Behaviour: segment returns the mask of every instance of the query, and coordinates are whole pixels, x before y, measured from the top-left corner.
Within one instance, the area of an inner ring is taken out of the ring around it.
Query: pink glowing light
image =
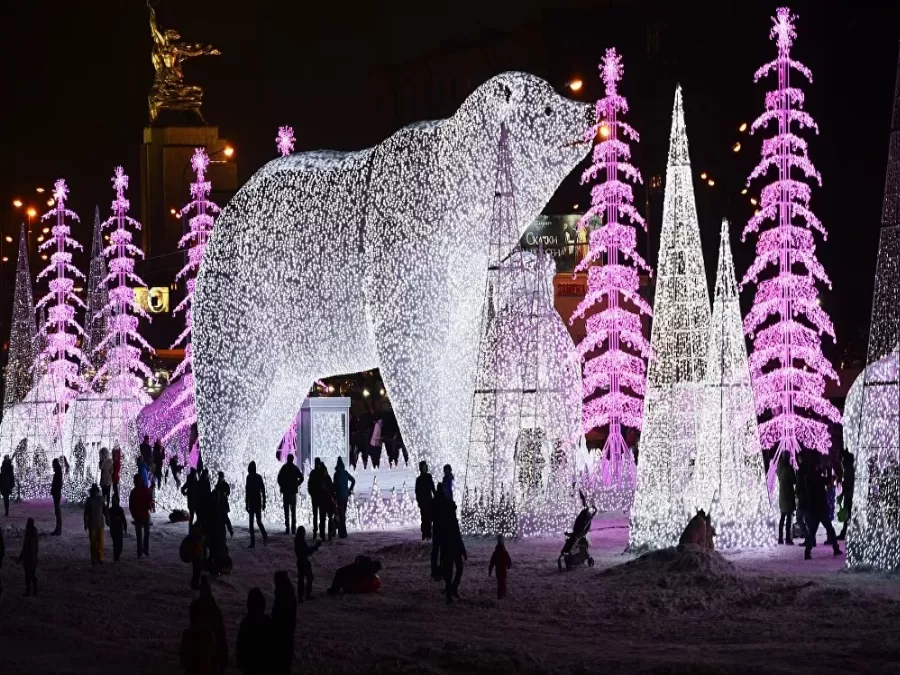
[[[635,224],[647,229],[644,219],[633,205],[634,197],[631,182],[642,182],[640,171],[630,163],[631,149],[625,139],[639,141],[638,132],[617,118],[628,111],[628,101],[616,91],[624,73],[621,58],[614,49],[608,49],[600,65],[600,73],[605,86],[605,96],[596,103],[597,123],[586,131],[585,140],[594,141],[602,125],[609,133],[594,147],[591,166],[582,173],[582,184],[597,179],[603,171],[604,180],[591,188],[591,206],[579,222],[579,228],[586,228],[594,221],[602,224],[589,235],[589,250],[575,271],[588,271],[588,292],[569,321],[586,316],[589,310],[599,305],[603,308],[586,319],[587,335],[577,348],[584,362],[583,392],[586,400],[583,415],[584,432],[608,425],[609,433],[601,457],[601,476],[605,485],[633,482],[635,473],[634,459],[624,439],[622,427],[641,428],[646,359],[652,349],[642,332],[640,314],[652,315],[651,307],[639,296],[639,268],[649,272],[650,268],[636,250]],[[603,351],[588,358],[596,349]]]
[[[276,140],[277,147],[282,156],[287,156],[293,152],[295,140],[293,128],[289,126],[280,126]]]
[[[797,35],[794,24],[796,17],[786,8],[779,8],[769,36],[778,45],[778,56],[755,73],[755,80],[777,72],[778,88],[765,96],[766,111],[751,125],[751,134],[772,124],[777,133],[762,144],[762,157],[747,182],[766,175],[774,168],[778,177],[762,189],[759,212],[747,224],[742,237],[758,232],[755,261],[745,275],[741,286],[751,283],[757,286],[753,306],[743,321],[745,332],[755,341],[750,363],[758,414],[770,417],[759,426],[762,446],[776,449],[769,476],[769,489],[774,487],[774,470],[782,453],[788,453],[796,466],[796,453],[805,448],[827,453],[831,444],[827,421],[840,422],[840,412],[824,398],[826,379],[837,381],[837,374],[821,350],[821,337],[824,333],[835,339],[832,321],[818,303],[817,281],[830,287],[830,280],[816,257],[814,231],[826,237],[824,226],[810,209],[811,187],[792,175],[792,171],[821,185],[821,176],[807,155],[808,143],[793,132],[810,128],[818,135],[818,127],[812,117],[803,110],[804,94],[788,82],[791,69],[812,81],[812,73],[804,65],[791,58],[790,50]]]

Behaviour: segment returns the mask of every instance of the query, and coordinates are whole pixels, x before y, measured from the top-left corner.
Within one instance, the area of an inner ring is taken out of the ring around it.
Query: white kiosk
[[[345,465],[349,467],[349,414],[351,401],[350,397],[307,397],[303,403],[300,411],[299,448],[301,466],[312,465],[317,457],[323,461],[330,472],[333,471],[337,458],[343,458]]]

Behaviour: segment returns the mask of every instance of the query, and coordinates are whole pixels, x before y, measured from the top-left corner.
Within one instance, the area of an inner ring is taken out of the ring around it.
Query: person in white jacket
[[[109,509],[113,479],[113,472],[114,464],[110,456],[107,448],[101,448],[100,453],[100,461],[99,465],[100,471],[100,485],[102,492],[102,497],[105,508]]]
[[[379,468],[382,445],[382,429],[383,421],[379,418],[375,423],[370,442],[370,456],[373,468],[375,469]]]

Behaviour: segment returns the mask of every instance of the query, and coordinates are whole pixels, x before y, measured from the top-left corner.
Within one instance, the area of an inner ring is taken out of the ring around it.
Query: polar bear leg
[[[267,388],[267,396],[247,441],[246,451],[249,458],[254,460],[262,467],[277,471],[275,454],[291,422],[297,414],[314,381],[311,376],[300,375],[291,368],[281,368]],[[301,466],[298,446],[296,453],[295,462]]]

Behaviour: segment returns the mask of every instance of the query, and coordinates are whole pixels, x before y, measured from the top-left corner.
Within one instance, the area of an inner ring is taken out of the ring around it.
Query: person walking
[[[269,675],[273,672],[272,667],[272,622],[269,616],[265,614],[266,600],[259,588],[253,588],[248,592],[247,601],[247,615],[241,621],[237,638],[236,653],[236,660],[239,671],[245,675]]]
[[[180,662],[184,671],[185,675],[217,675],[219,671],[216,652],[215,636],[212,630],[202,622],[199,608],[193,603],[189,607],[190,625],[183,633],[180,648]]]
[[[852,516],[852,511],[856,472],[855,465],[855,456],[850,452],[845,449],[842,453],[842,489],[841,502],[844,519],[842,525],[841,531],[838,535],[838,540],[844,540],[846,537],[847,529]]]
[[[113,464],[112,477],[112,485],[113,495],[121,499],[119,491],[120,480],[122,464],[122,452],[120,447],[117,442],[112,451],[112,460]]]
[[[511,566],[511,559],[508,552],[505,547],[505,541],[504,537],[501,533],[497,539],[497,544],[489,562],[488,576],[490,577],[493,570],[496,570],[497,592],[497,596],[498,600],[505,598],[507,589],[507,573]]]
[[[294,589],[287,572],[279,571],[274,574],[274,599],[271,616],[272,626],[272,672],[276,675],[290,675],[293,666],[297,608],[297,600],[294,593]]]
[[[149,465],[142,455],[137,457],[136,462],[138,474],[143,484],[149,487],[150,483]]]
[[[192,609],[196,608],[199,623],[205,626],[214,634],[216,649],[217,673],[223,673],[227,668],[229,658],[227,638],[223,614],[212,594],[212,589],[207,577],[203,576],[200,581],[200,588],[199,597],[191,603]]]
[[[127,519],[124,511],[120,504],[120,498],[118,494],[114,492],[112,500],[112,506],[109,510],[109,521],[110,535],[113,547],[114,562],[119,562],[123,546],[123,539],[124,535],[127,531]]]
[[[145,435],[139,447],[140,455],[144,461],[144,462],[148,467],[152,461],[152,448],[150,442],[149,435]]]
[[[415,482],[415,494],[417,503],[420,511],[421,523],[421,533],[423,541],[432,539],[432,530],[431,525],[435,487],[433,479],[428,470],[427,464],[424,460],[419,462],[419,469],[420,473]]]
[[[780,518],[778,536],[778,544],[793,545],[792,528],[792,516],[796,508],[795,493],[796,476],[788,452],[783,452],[780,457],[777,469],[777,475],[779,486],[779,498]]]
[[[180,478],[183,467],[179,463],[177,453],[173,453],[170,458],[168,463],[169,471],[172,476],[176,486],[176,489],[181,490],[181,480]],[[167,475],[166,477],[166,483],[167,481]]]
[[[245,507],[249,517],[250,548],[255,548],[254,517],[259,528],[263,541],[263,546],[267,545],[267,533],[261,519],[261,512],[266,509],[266,494],[264,482],[256,470],[256,463],[252,461],[248,464],[248,473],[245,486]]]
[[[319,513],[321,494],[320,496],[322,486],[320,476],[323,466],[320,458],[316,457],[314,460],[314,465],[307,481],[307,490],[310,500],[312,515],[312,535],[314,539],[318,531]]]
[[[51,485],[51,496],[53,501],[56,524],[55,529],[51,532],[51,536],[60,536],[62,532],[61,499],[62,485],[62,468],[58,459],[54,458],[52,462],[53,474]]]
[[[296,504],[297,494],[304,478],[302,472],[294,463],[294,454],[289,454],[286,462],[280,470],[277,479],[278,484],[283,497],[283,501],[285,525],[285,534],[292,534],[296,532]]]
[[[827,489],[826,480],[820,467],[815,465],[811,457],[808,461],[811,465],[806,478],[806,487],[809,500],[809,508],[807,522],[807,535],[805,546],[804,559],[811,560],[811,550],[815,545],[816,536],[819,525],[823,525],[827,535],[827,542],[832,545],[834,556],[841,554],[832,523],[828,516]]]
[[[165,459],[165,452],[161,442],[158,438],[154,444],[152,449],[153,483],[157,489],[162,485],[162,481]]]
[[[109,452],[107,448],[101,448],[99,455],[100,457],[99,465],[100,473],[100,488],[102,492],[102,499],[105,507],[108,509],[110,503],[113,480],[114,463],[110,457]]]
[[[454,503],[454,482],[455,480],[452,472],[452,468],[450,464],[446,464],[443,468],[443,476],[440,487],[449,502]]]
[[[383,420],[379,418],[374,425],[372,434],[370,440],[370,446],[369,453],[373,469],[378,469],[380,466],[380,460],[382,449],[383,437],[382,439]]]
[[[134,486],[129,497],[129,508],[134,524],[137,543],[137,556],[139,559],[142,555],[149,556],[149,542],[150,512],[152,505],[152,497],[149,489],[139,476],[135,474],[133,482]]]
[[[11,494],[15,485],[15,476],[12,461],[9,455],[5,455],[0,466],[0,496],[2,494],[5,516],[9,517],[9,506]]]
[[[302,526],[297,529],[294,546],[295,552],[298,583],[297,584],[297,600],[302,603],[306,599],[311,599],[312,595],[312,586],[314,577],[311,566],[310,557],[320,546],[321,542],[314,541],[313,545],[309,546],[306,541],[306,529]]]
[[[38,535],[34,520],[33,518],[28,518],[25,531],[22,550],[16,562],[22,564],[25,572],[26,588],[24,596],[38,595],[38,587],[36,573],[36,568],[38,564]]]
[[[355,478],[346,471],[343,460],[340,456],[337,460],[333,479],[337,512],[336,520],[339,539],[347,538],[346,517],[347,508],[349,497],[352,493],[355,486]]]
[[[108,518],[107,510],[100,489],[94,483],[89,490],[89,497],[85,503],[84,510],[84,529],[89,533],[90,553],[92,567],[102,563],[104,556],[104,534]]]
[[[458,592],[463,572],[463,560],[467,560],[467,553],[462,538],[457,517],[455,504],[451,501],[446,504],[441,546],[441,556],[446,598],[448,604],[459,598]]]
[[[226,482],[224,472],[218,471],[218,479],[215,488],[218,494],[218,498],[217,502],[223,522],[229,532],[230,535],[233,539],[234,531],[230,518],[230,506],[229,502],[230,492],[230,485]]]
[[[198,483],[198,475],[196,469],[192,467],[190,470],[184,486],[181,489],[181,494],[187,498],[187,506],[189,514],[189,530],[194,521],[197,505]]]

